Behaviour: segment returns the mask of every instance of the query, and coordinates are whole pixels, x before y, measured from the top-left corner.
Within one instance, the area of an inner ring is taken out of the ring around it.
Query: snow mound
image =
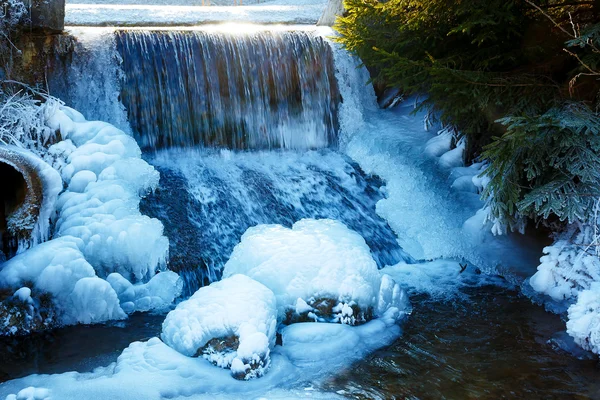
[[[596,282],[591,285],[590,290],[585,290],[580,293],[577,302],[569,307],[568,312],[567,333],[574,338],[574,341],[583,348],[597,354],[600,354],[600,282]]]
[[[7,396],[5,400],[50,400],[50,390],[42,388],[29,387],[22,390],[17,394],[12,394]]]
[[[223,276],[227,277],[237,274],[244,274],[261,283],[273,291],[277,299],[278,320],[286,323],[307,321],[336,322],[353,325],[364,322],[375,316],[382,316],[389,308],[396,307],[399,319],[407,304],[406,296],[395,283],[388,278],[382,278],[363,238],[340,222],[327,219],[321,220],[305,219],[295,223],[291,229],[278,225],[260,225],[247,230],[224,267]]]
[[[234,377],[246,379],[262,376],[270,364],[270,349],[274,346],[277,325],[275,296],[268,288],[244,275],[234,275],[200,289],[189,299],[179,304],[176,309],[168,314],[163,324],[162,338],[165,343],[186,356],[202,355],[205,359],[222,368],[230,368]]]

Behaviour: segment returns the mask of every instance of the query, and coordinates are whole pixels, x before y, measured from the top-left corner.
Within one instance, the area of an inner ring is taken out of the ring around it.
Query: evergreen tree
[[[386,86],[399,87],[407,94],[428,93],[428,98],[421,106],[436,110],[443,123],[455,126],[467,139],[470,158],[478,157],[490,163],[487,172],[492,181],[483,195],[489,200],[493,216],[510,224],[523,217],[550,222],[574,221],[584,217],[594,197],[600,195],[600,160],[598,110],[600,47],[599,2],[547,0],[535,3],[529,0],[393,0],[382,2],[375,0],[346,0],[347,15],[338,19],[336,28],[341,34],[339,41],[349,50],[359,55],[373,73],[373,81]]]

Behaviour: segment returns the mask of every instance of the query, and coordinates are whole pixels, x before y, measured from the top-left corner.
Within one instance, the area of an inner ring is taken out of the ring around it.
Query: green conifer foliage
[[[373,78],[377,83],[402,89],[406,94],[427,93],[428,98],[422,106],[436,111],[443,123],[452,125],[467,138],[470,159],[477,157],[490,163],[486,173],[492,180],[483,195],[488,201],[494,217],[511,225],[523,217],[546,222],[571,222],[585,218],[587,211],[600,194],[600,125],[597,113],[600,71],[600,2],[581,0],[428,0],[346,0],[347,15],[338,19],[336,27],[341,36],[338,40],[350,51],[358,55],[374,73]]]

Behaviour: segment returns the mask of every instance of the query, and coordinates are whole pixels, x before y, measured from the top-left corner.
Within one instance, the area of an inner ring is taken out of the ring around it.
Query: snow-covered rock
[[[230,368],[234,377],[241,379],[247,379],[262,376],[270,364],[270,350],[274,347],[277,323],[276,302],[273,292],[263,285],[244,275],[234,275],[200,289],[189,299],[179,304],[176,309],[168,314],[163,324],[162,338],[165,343],[186,356],[202,356],[214,364],[222,368]]]
[[[305,219],[295,223],[291,229],[278,225],[260,225],[247,230],[224,267],[223,276],[227,277],[237,274],[244,274],[260,282],[273,291],[276,297],[279,321],[288,323],[302,321],[339,322],[352,325],[358,324],[385,313],[389,307],[397,307],[399,319],[407,304],[405,294],[389,278],[382,279],[368,247],[362,237],[339,221]]]

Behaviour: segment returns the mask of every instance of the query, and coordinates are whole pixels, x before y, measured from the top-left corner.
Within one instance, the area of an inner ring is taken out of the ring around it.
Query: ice
[[[119,304],[119,300],[116,294],[108,282],[97,277],[89,277],[78,280],[70,295],[74,310],[77,316],[78,322],[86,324],[101,322],[109,320],[116,320],[125,318],[126,316]]]
[[[270,348],[274,347],[277,321],[275,296],[268,288],[244,275],[234,275],[199,289],[191,298],[179,304],[176,309],[169,313],[163,324],[162,339],[170,346],[186,356],[200,355],[223,368],[231,368],[233,375],[247,379],[263,375],[269,365]],[[210,345],[212,339],[230,343]]]
[[[392,293],[380,308],[378,304],[382,279],[368,247],[363,238],[340,222],[327,219],[322,220],[304,219],[295,223],[291,229],[278,225],[260,225],[247,230],[224,267],[223,276],[228,277],[237,274],[244,274],[262,283],[274,292],[277,299],[278,321],[295,320],[301,316],[288,313],[314,310],[320,320],[347,323],[352,325],[365,321],[372,312],[378,317],[390,307],[400,306],[403,312],[404,303],[397,298],[401,295],[398,289],[386,280],[387,289]],[[398,292],[397,296],[392,295],[395,288]]]
[[[600,282],[593,282],[589,290],[584,290],[580,292],[576,303],[569,307],[568,312],[567,333],[574,338],[575,342],[583,348],[597,354],[600,354]]]
[[[83,193],[87,187],[89,183],[96,182],[97,180],[97,175],[91,171],[86,170],[84,171],[79,171],[73,176],[69,185],[69,191],[79,193]]]
[[[52,167],[39,157],[30,151],[14,146],[2,146],[26,160],[27,164],[33,167],[41,182],[43,189],[38,218],[32,228],[29,242],[24,246],[19,246],[19,253],[38,244],[48,240],[50,233],[50,220],[55,209],[55,205],[58,195],[63,189],[63,183],[58,173]]]
[[[328,393],[317,389],[333,374],[378,348],[388,345],[398,338],[400,330],[393,315],[387,315],[357,327],[338,324],[308,323],[293,324],[282,331],[283,346],[275,346],[272,352],[269,373],[260,379],[245,381],[234,380],[229,371],[216,368],[206,359],[187,357],[168,346],[157,338],[153,338],[146,342],[135,342],[122,352],[116,363],[89,373],[70,372],[57,375],[35,375],[3,383],[0,387],[0,398],[30,386],[43,387],[51,390],[52,398],[64,400],[79,400],[92,397],[100,399],[123,400],[158,400],[168,398],[218,399],[233,400],[242,398],[257,399],[298,399],[302,398],[333,399],[340,398],[334,393]]]
[[[521,281],[533,273],[532,268],[542,246],[535,239],[528,237],[494,237],[491,231],[493,225],[480,210],[485,206],[479,195],[476,183],[483,183],[477,177],[481,171],[481,164],[465,169],[462,159],[464,146],[460,141],[454,149],[450,149],[452,132],[437,124],[431,124],[431,119],[426,110],[414,111],[420,99],[412,96],[390,109],[376,109],[373,87],[359,83],[368,82],[370,76],[359,60],[351,56],[337,45],[332,43],[339,89],[343,100],[340,111],[341,149],[357,162],[366,173],[379,176],[385,183],[386,198],[377,202],[377,213],[387,221],[398,237],[399,245],[416,260],[463,259],[474,265],[478,265],[484,272],[501,273],[512,279]],[[475,187],[468,184],[469,175]],[[423,130],[424,120],[426,126],[430,131]],[[321,34],[328,35],[324,28]]]
[[[140,158],[141,152],[138,146],[130,136],[107,123],[85,121],[71,109],[67,112],[59,110],[47,121],[50,126],[61,131],[62,137],[73,142],[75,150],[69,152],[66,165],[60,169],[62,177],[70,186],[61,194],[57,202],[59,216],[56,222],[56,236],[73,236],[82,239],[80,248],[86,259],[92,264],[99,276],[106,276],[112,272],[117,272],[133,281],[149,280],[156,271],[165,265],[169,241],[164,237],[162,224],[157,220],[143,216],[139,211],[139,199],[157,186],[159,177],[157,172]],[[68,117],[75,114],[77,121]]]
[[[18,298],[20,301],[25,302],[30,302],[31,300],[31,289],[26,287],[25,287],[18,289],[13,295],[13,297]]]
[[[171,272],[155,276],[156,272],[164,268],[168,251],[168,239],[162,235],[163,227],[159,221],[142,215],[139,210],[140,197],[157,187],[159,174],[141,158],[141,151],[133,139],[122,131],[107,123],[86,121],[80,113],[67,107],[58,106],[48,114],[47,126],[61,132],[62,141],[50,147],[44,157],[53,167],[36,158],[39,173],[45,183],[44,201],[40,215],[41,227],[40,241],[47,239],[51,216],[55,214],[54,239],[38,245],[4,263],[0,271],[0,287],[29,290],[35,309],[48,307],[41,299],[48,294],[55,314],[51,314],[52,324],[94,323],[127,317],[120,303],[130,312],[167,308],[181,292],[181,285],[176,274]],[[112,273],[118,273],[129,285],[127,291],[117,293],[105,278]],[[25,332],[33,326],[23,326]],[[63,191],[63,180],[68,187]]]
[[[92,3],[88,0],[81,0],[67,2],[65,23],[69,25],[100,26],[129,26],[133,25],[146,26],[161,26],[174,25],[183,26],[196,25],[204,23],[218,23],[235,21],[259,24],[290,23],[315,25],[323,13],[327,4],[327,0],[306,0],[244,1],[244,5],[235,5],[233,1],[212,0],[215,5],[210,7],[179,0],[159,1],[119,1],[117,5],[110,1],[97,1]]]
[[[6,400],[51,400],[50,393],[49,389],[42,388],[28,387],[18,392],[18,394],[11,394],[6,397]]]
[[[163,311],[168,309],[181,294],[183,284],[178,274],[171,271],[164,271],[154,276],[149,282],[144,284],[140,283],[134,285],[118,273],[112,273],[106,279],[110,284],[116,293],[123,309],[127,313],[139,311],[143,312],[152,310],[157,311]]]

